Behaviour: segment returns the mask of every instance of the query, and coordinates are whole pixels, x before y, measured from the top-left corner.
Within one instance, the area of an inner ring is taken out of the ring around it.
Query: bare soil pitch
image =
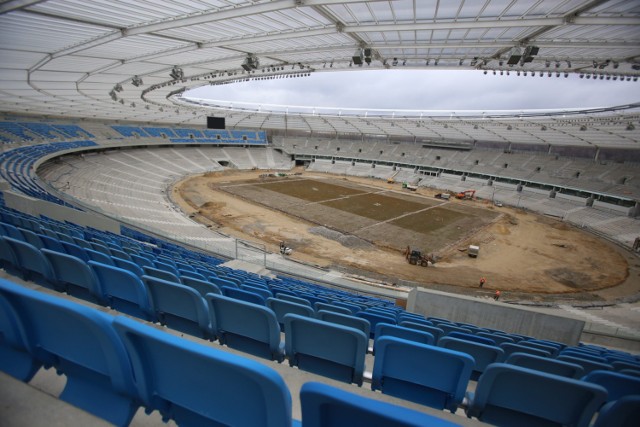
[[[230,235],[266,244],[269,251],[277,252],[281,240],[294,248],[292,258],[315,265],[332,268],[390,283],[410,282],[425,287],[467,294],[491,294],[500,288],[504,299],[603,301],[637,293],[640,289],[637,260],[615,245],[554,219],[510,208],[496,208],[483,201],[453,200],[446,202],[433,198],[435,191],[421,188],[415,193],[403,192],[399,185],[371,179],[308,173],[284,178],[261,178],[265,171],[223,171],[187,179],[174,186],[174,198],[185,212],[200,221]],[[409,265],[401,253],[407,245],[438,256],[437,265],[426,267]],[[470,243],[481,246],[479,258],[469,258],[464,250]],[[481,290],[478,286],[481,276],[488,281]]]

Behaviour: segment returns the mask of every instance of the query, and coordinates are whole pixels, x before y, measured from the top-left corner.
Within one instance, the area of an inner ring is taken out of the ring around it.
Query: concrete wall
[[[482,327],[494,328],[510,333],[514,333],[561,342],[570,345],[578,345],[585,322],[583,321],[565,317],[541,313],[531,309],[514,306],[492,300],[486,301],[475,298],[450,294],[436,291],[415,288],[409,294],[406,310],[427,316],[440,317],[453,321],[473,324]]]
[[[60,221],[68,221],[79,225],[92,227],[99,230],[120,234],[120,226],[118,222],[95,213],[87,213],[53,203],[19,194],[9,191],[4,191],[4,197],[6,206],[27,214],[35,216],[45,215],[50,218]]]

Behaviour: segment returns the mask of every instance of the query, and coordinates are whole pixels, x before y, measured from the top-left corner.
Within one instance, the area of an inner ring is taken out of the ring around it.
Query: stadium
[[[53,0],[0,3],[0,232],[0,354],[3,425],[192,425],[269,426],[566,425],[587,426],[632,425],[640,410],[640,148],[640,103],[565,110],[441,112],[267,105],[203,99],[189,94],[192,89],[285,79],[304,81],[316,73],[415,70],[470,70],[490,78],[552,79],[589,83],[604,81],[638,94],[640,70],[640,8],[635,0],[512,1],[318,0],[150,2]]]

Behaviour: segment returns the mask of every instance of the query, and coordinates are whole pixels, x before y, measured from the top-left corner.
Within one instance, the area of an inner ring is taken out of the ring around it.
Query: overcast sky
[[[366,70],[354,72],[317,72],[308,77],[265,80],[199,88],[188,94],[193,97],[210,99],[263,104],[296,105],[322,107],[409,110],[507,110],[585,108],[621,105],[640,101],[640,82],[613,80],[580,79],[577,74],[570,74],[568,78],[552,76],[518,76],[513,72],[509,75],[493,75],[491,71],[486,75],[481,71]]]

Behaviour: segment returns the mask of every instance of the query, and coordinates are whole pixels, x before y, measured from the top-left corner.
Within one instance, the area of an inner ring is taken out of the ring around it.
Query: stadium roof
[[[465,69],[594,74],[629,79],[640,76],[640,3],[636,0],[326,0],[157,0],[135,1],[107,0],[11,0],[0,3],[0,110],[8,113],[191,124],[202,124],[207,112],[197,105],[180,104],[178,95],[192,87],[250,78],[277,78],[299,76],[314,72],[409,67],[416,69]]]

